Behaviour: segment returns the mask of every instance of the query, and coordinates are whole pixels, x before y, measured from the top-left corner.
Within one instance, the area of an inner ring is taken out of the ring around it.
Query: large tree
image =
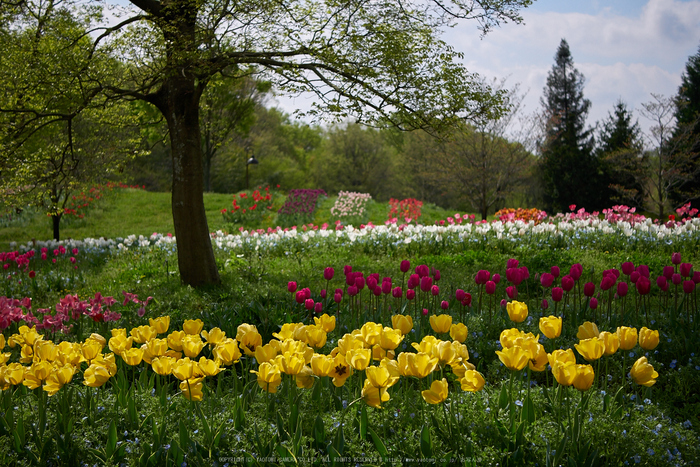
[[[609,113],[607,118],[602,124],[598,139],[598,156],[602,165],[607,187],[611,190],[610,197],[613,201],[641,209],[644,204],[644,170],[646,162],[644,154],[644,144],[641,131],[638,122],[632,122],[632,115],[623,101],[619,100],[615,105],[613,113]]]
[[[362,122],[379,119],[405,128],[431,126],[480,113],[499,104],[499,96],[487,89],[458,63],[461,56],[439,38],[442,28],[462,20],[475,20],[484,33],[504,21],[521,22],[518,9],[530,4],[532,0],[471,0],[398,2],[354,0],[339,2],[332,0],[292,0],[237,2],[226,0],[131,0],[132,9],[117,18],[100,15],[98,5],[66,0],[61,3],[22,1],[9,18],[10,28],[34,27],[38,18],[49,15],[47,8],[83,15],[103,25],[86,35],[81,31],[66,31],[68,36],[92,40],[92,55],[117,56],[125,65],[113,74],[90,74],[87,68],[76,68],[73,74],[86,84],[86,101],[98,96],[113,99],[139,99],[154,105],[162,114],[168,127],[173,165],[172,212],[178,247],[178,262],[182,282],[195,286],[219,282],[203,201],[203,169],[199,112],[201,96],[212,78],[226,69],[233,78],[246,75],[251,66],[258,68],[265,78],[291,92],[312,91],[317,97],[311,113],[331,112],[341,117],[352,115]]]
[[[573,204],[592,209],[598,208],[600,187],[596,161],[592,154],[592,130],[586,128],[586,119],[591,103],[583,97],[584,77],[575,67],[568,43],[562,39],[555,55],[555,63],[548,74],[546,84],[541,102],[544,109],[545,139],[541,144],[541,157],[540,168],[547,210],[561,211]]]
[[[678,150],[688,154],[688,166],[684,170],[694,174],[690,180],[671,191],[671,199],[678,205],[691,201],[697,203],[700,199],[700,48],[695,55],[690,56],[686,64],[685,71],[682,75],[682,81],[676,99],[676,110],[675,114],[677,125],[673,136],[678,142]]]

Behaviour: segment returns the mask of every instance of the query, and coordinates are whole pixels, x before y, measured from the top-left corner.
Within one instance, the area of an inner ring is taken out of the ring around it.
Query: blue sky
[[[650,123],[636,113],[643,102],[652,101],[651,92],[668,96],[676,94],[688,57],[698,52],[700,45],[700,0],[538,0],[522,12],[525,24],[505,24],[481,38],[473,23],[464,23],[448,31],[443,38],[464,54],[464,59],[467,69],[488,78],[506,79],[506,84],[512,86],[519,82],[521,91],[527,91],[524,112],[532,113],[541,109],[540,100],[548,73],[554,62],[554,56],[561,39],[565,38],[569,44],[575,66],[585,77],[584,96],[592,102],[587,123],[592,126],[606,118],[618,99],[622,99],[634,113],[643,129],[648,130]],[[278,102],[280,108],[290,113],[297,107],[308,107],[303,98],[291,99],[279,97]]]

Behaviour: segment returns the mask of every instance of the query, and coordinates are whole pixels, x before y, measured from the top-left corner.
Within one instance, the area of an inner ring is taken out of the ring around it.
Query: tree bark
[[[60,241],[60,222],[62,215],[60,214],[54,214],[50,217],[52,218],[53,232],[53,237],[55,241]]]
[[[173,166],[172,209],[178,252],[178,262],[181,280],[185,284],[195,287],[221,283],[215,260],[203,200],[203,170],[199,116],[199,102],[201,91],[196,87],[194,76],[184,73],[180,75],[174,74],[167,78],[155,102],[167,120],[169,131]]]

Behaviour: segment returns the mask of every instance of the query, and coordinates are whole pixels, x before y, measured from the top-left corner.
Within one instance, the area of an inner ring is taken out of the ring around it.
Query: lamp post
[[[249,165],[253,164],[255,165],[259,164],[259,161],[254,157],[256,156],[252,155],[251,156],[246,162],[246,188],[248,191],[249,187]]]

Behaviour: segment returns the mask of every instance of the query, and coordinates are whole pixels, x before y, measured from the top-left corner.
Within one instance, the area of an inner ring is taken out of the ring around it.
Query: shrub
[[[393,221],[396,219],[401,219],[408,223],[415,221],[421,216],[421,209],[423,205],[422,201],[411,198],[405,199],[400,201],[392,198],[389,203],[390,205],[390,210],[388,215],[389,221]]]
[[[243,192],[237,195],[233,195],[232,207],[229,211],[224,208],[221,212],[224,218],[225,222],[236,224],[254,224],[261,221],[266,209],[270,210],[272,206],[272,197],[269,191],[269,187],[266,187],[262,193],[257,189],[251,193]]]
[[[308,223],[312,221],[317,205],[319,196],[327,196],[326,192],[321,189],[311,190],[313,189],[295,189],[290,191],[284,205],[278,210],[278,223],[281,225],[292,225]]]

